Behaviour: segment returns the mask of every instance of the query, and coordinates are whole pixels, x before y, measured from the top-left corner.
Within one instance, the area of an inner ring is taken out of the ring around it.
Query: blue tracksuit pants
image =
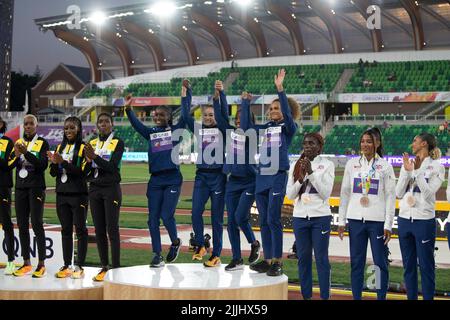
[[[161,246],[160,225],[160,221],[161,219],[169,234],[171,241],[173,242],[178,238],[177,233],[175,217],[175,211],[181,191],[182,179],[182,175],[178,170],[164,175],[153,174],[150,179],[147,190],[148,206],[149,212],[148,223],[152,244],[152,249],[155,254],[160,254],[162,250]]]
[[[361,300],[364,283],[364,276],[366,261],[368,240],[370,240],[372,255],[375,266],[375,281],[377,296],[378,300],[385,300],[389,282],[388,259],[388,248],[384,243],[384,222],[354,220],[348,218],[349,224],[350,254],[351,262],[351,283],[353,298],[356,300]]]
[[[331,267],[329,261],[328,252],[331,227],[331,216],[322,216],[324,217],[304,218],[293,217],[293,225],[296,242],[298,261],[298,269],[302,295],[304,299],[312,299],[312,255],[314,251],[319,281],[321,299],[329,299],[330,295],[330,285]]]
[[[224,207],[225,188],[226,182],[226,176],[221,172],[197,172],[194,185],[192,209],[192,223],[195,236],[195,244],[199,246],[204,246],[204,234],[203,213],[208,199],[211,198],[211,214],[213,234],[213,248],[212,255],[219,256],[221,255],[222,248]]]
[[[398,228],[399,240],[403,263],[404,271],[404,279],[407,291],[407,296],[409,300],[418,300],[418,282],[417,265],[419,265],[421,275],[422,287],[422,292],[424,300],[432,300],[435,292],[435,261],[434,257],[436,230],[436,219],[420,220],[411,220],[398,217]]]
[[[255,241],[255,237],[249,221],[250,217],[250,211],[255,199],[255,180],[246,178],[236,178],[231,176],[227,182],[225,198],[227,208],[228,222],[227,230],[232,249],[233,260],[241,259],[241,248],[239,227],[242,231],[250,244]]]
[[[264,177],[258,176],[256,184],[257,184],[256,202],[258,210],[261,233],[262,244],[264,255],[264,259],[268,260],[274,258],[282,258],[283,240],[283,230],[281,220],[281,210],[286,192],[287,176],[286,172],[281,172],[274,176],[270,176]],[[263,181],[267,181],[270,177],[271,183],[268,188],[261,190],[261,185],[258,187]]]

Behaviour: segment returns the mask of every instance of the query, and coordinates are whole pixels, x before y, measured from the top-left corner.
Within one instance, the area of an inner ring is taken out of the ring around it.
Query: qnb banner
[[[450,101],[450,92],[388,92],[384,93],[353,93],[337,94],[337,102],[344,103],[350,103],[355,102],[364,103],[387,102],[439,102]]]
[[[46,266],[51,265],[60,266],[64,263],[62,250],[62,246],[61,233],[53,231],[45,231],[46,241],[45,240]],[[38,264],[38,255],[37,240],[32,229],[30,229],[30,256],[32,265],[34,266]],[[14,253],[16,262],[23,261],[21,254],[21,248],[19,238],[19,231],[16,227],[14,230],[15,239],[14,240]],[[6,244],[4,240],[4,232],[0,232],[0,262],[4,262],[4,263],[8,261],[7,254]]]

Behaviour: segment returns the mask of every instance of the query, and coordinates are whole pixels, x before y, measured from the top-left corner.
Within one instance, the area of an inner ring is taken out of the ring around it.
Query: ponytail
[[[441,158],[442,154],[441,150],[437,147],[436,147],[429,152],[430,156],[433,160],[437,160]]]
[[[425,132],[422,133],[417,136],[423,141],[427,141],[429,155],[433,160],[437,160],[438,159],[442,156],[442,152],[441,151],[437,146],[437,140],[435,136],[429,133]]]

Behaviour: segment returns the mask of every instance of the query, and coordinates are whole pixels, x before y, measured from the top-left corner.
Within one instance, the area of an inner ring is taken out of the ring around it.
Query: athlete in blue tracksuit
[[[222,173],[224,158],[224,145],[225,127],[219,127],[216,122],[213,107],[207,107],[203,109],[202,116],[202,125],[196,124],[189,111],[191,104],[191,91],[189,89],[187,95],[188,98],[183,101],[182,114],[187,126],[197,139],[197,168],[194,185],[192,204],[192,224],[195,236],[196,251],[192,259],[201,261],[206,253],[206,249],[204,245],[204,235],[203,214],[206,202],[211,198],[211,214],[213,233],[213,250],[211,256],[204,264],[207,267],[212,267],[219,266],[221,262],[220,257],[222,249],[223,223],[224,209],[224,199],[226,180],[226,175]]]
[[[411,147],[416,157],[413,163],[409,158],[408,154],[403,154],[403,163],[396,189],[396,196],[400,199],[398,223],[398,234],[404,270],[404,278],[408,300],[418,300],[418,282],[417,265],[419,265],[421,276],[423,300],[432,300],[435,292],[435,261],[434,257],[436,230],[435,208],[436,194],[445,179],[445,169],[439,160],[441,154],[435,137],[428,133],[422,133],[415,137]]]
[[[271,121],[263,125],[253,125],[250,121],[250,108],[243,108],[241,116],[241,129],[246,130],[254,127],[263,138],[260,148],[259,166],[256,181],[256,201],[259,214],[264,260],[249,267],[253,270],[261,273],[265,272],[270,276],[277,276],[282,275],[282,251],[283,233],[281,221],[281,209],[286,191],[287,177],[287,171],[289,167],[288,149],[298,127],[294,120],[297,118],[299,107],[296,102],[287,98],[283,88],[283,82],[285,75],[285,70],[281,69],[275,77],[275,84],[277,88],[279,99],[272,102],[269,111]]]
[[[171,157],[173,149],[179,142],[172,139],[172,136],[175,130],[185,128],[185,121],[181,117],[176,125],[172,125],[171,112],[167,107],[157,107],[153,119],[156,125],[155,127],[147,127],[139,121],[130,107],[131,101],[131,96],[129,96],[126,102],[125,108],[128,118],[134,129],[148,141],[149,145],[148,153],[150,178],[148,185],[147,192],[149,215],[148,223],[154,256],[151,262],[151,267],[159,267],[164,265],[164,260],[161,254],[160,220],[161,218],[169,234],[172,244],[166,259],[168,263],[175,261],[179,253],[181,246],[181,241],[177,235],[175,216],[175,211],[181,191],[181,187],[183,179],[179,169],[179,165],[173,162]],[[186,100],[191,98],[183,95],[182,100],[182,107],[186,104]],[[187,91],[184,86],[182,92]]]
[[[232,249],[232,260],[224,269],[230,271],[242,269],[244,265],[241,253],[240,235],[239,228],[241,229],[251,247],[251,252],[249,258],[249,263],[252,264],[259,260],[260,244],[256,239],[249,222],[250,215],[250,211],[255,199],[255,189],[256,169],[255,165],[250,163],[250,157],[255,155],[249,155],[249,139],[245,136],[244,132],[229,124],[228,113],[222,111],[227,109],[227,104],[226,97],[221,87],[222,82],[219,82],[219,90],[220,104],[214,99],[214,113],[222,116],[217,116],[216,119],[220,127],[225,127],[228,129],[226,138],[227,144],[227,157],[226,162],[223,167],[223,172],[228,175],[228,180],[226,186],[225,200],[227,208],[228,222],[228,234]],[[242,99],[243,108],[249,108],[251,100],[251,96],[249,97],[245,92]],[[236,118],[236,124],[239,128],[240,120],[240,111],[238,111]]]

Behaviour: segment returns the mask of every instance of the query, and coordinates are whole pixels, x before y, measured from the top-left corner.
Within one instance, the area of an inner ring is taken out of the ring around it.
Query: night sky
[[[15,0],[14,17],[12,71],[22,71],[29,74],[33,73],[37,64],[44,74],[49,72],[61,62],[69,65],[88,66],[87,62],[82,53],[76,49],[59,41],[50,30],[45,33],[40,32],[38,27],[34,24],[34,19],[58,15],[65,14],[68,6],[73,5],[78,5],[82,11],[89,11],[136,3],[141,3],[144,1],[106,0]]]

